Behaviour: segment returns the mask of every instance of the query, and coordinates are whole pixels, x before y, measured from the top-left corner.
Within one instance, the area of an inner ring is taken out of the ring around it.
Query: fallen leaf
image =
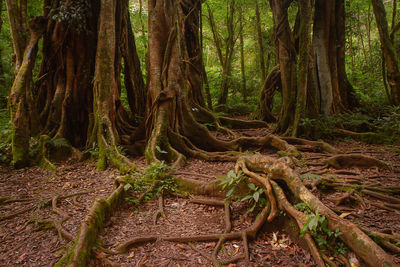
[[[215,247],[215,243],[208,243],[204,245],[203,248],[203,249],[211,247]]]
[[[134,251],[130,253],[127,257],[127,259],[134,257]]]
[[[344,218],[352,214],[351,212],[346,212],[344,213],[343,213],[338,217],[343,218]]]

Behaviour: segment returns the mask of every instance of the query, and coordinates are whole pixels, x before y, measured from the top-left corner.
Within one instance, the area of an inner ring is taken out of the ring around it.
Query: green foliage
[[[222,190],[228,189],[225,200],[231,200],[234,198],[234,194],[238,188],[247,178],[241,171],[237,174],[232,170],[230,170],[227,175],[220,183]],[[266,204],[266,198],[264,197],[265,193],[263,189],[259,187],[252,183],[247,184],[249,189],[248,194],[238,201],[247,201],[252,206],[248,209],[247,213],[253,212],[256,207],[263,208]]]
[[[146,201],[159,196],[162,194],[173,193],[177,191],[175,182],[175,178],[171,175],[172,169],[162,161],[156,162],[148,166],[145,170],[144,174],[136,173],[129,179],[126,180],[127,184],[124,186],[125,191],[132,190],[137,193],[145,193],[144,200]],[[132,197],[126,197],[125,200],[133,203],[138,205],[138,200]]]
[[[239,201],[247,201],[249,202],[251,206],[248,210],[247,213],[253,212],[254,210],[257,206],[261,208],[265,206],[267,201],[265,197],[263,197],[263,195],[265,196],[265,190],[257,186],[252,183],[249,183],[248,186],[250,190],[250,192],[244,197]]]
[[[222,190],[229,189],[226,194],[226,200],[231,199],[239,185],[246,179],[245,175],[241,172],[240,171],[237,175],[233,170],[230,170],[227,174],[227,175],[220,183]]]
[[[308,231],[311,234],[317,245],[321,249],[327,249],[332,252],[336,254],[345,254],[347,251],[347,247],[337,238],[343,234],[337,228],[334,232],[328,228],[328,221],[325,216],[320,214],[318,210],[314,213],[309,208],[305,203],[301,202],[294,205],[295,208],[309,215],[308,216],[307,220],[300,232],[301,237],[305,235]]]
[[[11,147],[11,134],[10,123],[7,110],[1,110],[0,108],[0,163],[9,163],[10,159]]]

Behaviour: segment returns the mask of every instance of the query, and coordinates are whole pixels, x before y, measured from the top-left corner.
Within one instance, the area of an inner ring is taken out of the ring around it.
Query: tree
[[[10,24],[15,56],[15,69],[17,73],[22,63],[27,40],[27,0],[6,0],[7,11],[9,15]]]
[[[390,36],[388,24],[386,17],[386,13],[385,8],[381,0],[372,0],[373,10],[375,18],[379,33],[383,55],[386,62],[387,72],[387,79],[391,90],[390,95],[390,99],[393,105],[400,105],[400,72],[398,56],[392,40]]]

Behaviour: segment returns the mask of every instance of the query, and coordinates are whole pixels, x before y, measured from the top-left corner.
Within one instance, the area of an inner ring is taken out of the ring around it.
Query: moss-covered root
[[[267,173],[272,180],[281,180],[285,182],[294,196],[302,201],[313,211],[318,211],[328,219],[328,226],[332,231],[338,229],[343,233],[340,237],[352,250],[370,266],[396,266],[391,257],[377,244],[354,224],[341,218],[335,213],[327,207],[303,185],[300,179],[288,165],[269,157],[259,155],[258,157],[252,156],[246,158],[247,166],[250,170],[252,165],[256,167],[255,170]]]
[[[173,168],[177,168],[183,166],[186,160],[185,156],[174,149],[171,145],[168,139],[168,128],[167,113],[164,109],[160,109],[157,113],[156,117],[156,121],[149,140],[145,150],[145,154],[146,160],[148,164],[162,160],[167,162],[171,164]]]
[[[338,154],[342,152],[329,144],[321,140],[317,141],[313,141],[305,139],[292,137],[283,137],[282,139],[289,143],[289,144],[293,145],[300,150],[314,150],[318,152],[327,153]]]
[[[350,155],[339,155],[331,157],[325,160],[325,162],[327,165],[337,169],[356,167],[363,168],[370,168],[377,167],[383,169],[389,169],[389,166],[384,162],[380,160],[371,157],[360,155],[362,154],[352,154]]]
[[[85,266],[91,254],[91,250],[97,241],[98,235],[102,230],[106,220],[116,208],[124,194],[124,185],[120,184],[117,189],[113,191],[111,195],[106,199],[101,199],[96,201],[91,208],[85,219],[82,223],[79,234],[72,249],[68,253],[68,261],[66,261],[64,257],[62,258],[64,262],[59,261],[59,263],[55,266],[77,266],[75,267]]]

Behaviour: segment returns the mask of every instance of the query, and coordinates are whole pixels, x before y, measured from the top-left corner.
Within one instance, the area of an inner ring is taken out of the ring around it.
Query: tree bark
[[[29,30],[30,34],[30,38],[24,54],[23,60],[16,76],[10,93],[8,105],[9,106],[10,118],[12,122],[12,155],[13,157],[12,164],[17,168],[25,167],[29,165],[29,149],[30,131],[29,122],[28,99],[30,96],[30,89],[32,78],[32,71],[34,67],[38,49],[37,46],[39,40],[44,33],[47,20],[42,17],[38,17],[30,22]]]
[[[26,17],[27,9],[26,0],[6,0],[7,11],[10,23],[11,35],[12,37],[15,56],[15,71],[18,71],[21,65],[23,60],[24,52],[27,40],[26,21]],[[17,5],[19,1],[20,6]]]
[[[309,75],[310,43],[311,38],[310,34],[311,24],[312,8],[312,4],[310,0],[298,0],[299,8],[300,19],[299,32],[299,58],[297,74],[297,98],[296,111],[293,125],[292,136],[297,136],[300,119],[306,117],[307,98],[308,80]]]
[[[244,32],[243,25],[243,12],[242,8],[244,7],[241,7],[239,11],[239,25],[240,29],[239,30],[240,52],[241,72],[241,78],[242,76],[241,85],[241,90],[244,103],[245,102],[247,102],[247,88],[246,83],[245,66],[244,49],[244,45],[243,30]]]
[[[388,23],[386,19],[386,12],[382,0],[372,0],[373,11],[375,16],[376,23],[378,28],[381,44],[382,50],[385,58],[387,70],[387,77],[388,83],[391,89],[391,103],[397,106],[400,105],[400,71],[397,53],[394,46],[389,34]]]
[[[283,133],[287,133],[290,131],[290,127],[294,120],[296,97],[296,50],[294,44],[294,38],[289,24],[287,11],[291,1],[286,1],[270,0],[270,4],[273,14],[275,38],[276,38],[275,44],[276,48],[276,52],[280,68],[282,91],[282,107],[276,131]]]
[[[258,0],[256,0],[255,3],[256,24],[257,33],[257,37],[259,48],[259,58],[260,62],[261,78],[261,84],[264,84],[266,77],[266,73],[264,57],[265,55],[264,50],[264,46],[261,28],[261,22],[259,9]]]

